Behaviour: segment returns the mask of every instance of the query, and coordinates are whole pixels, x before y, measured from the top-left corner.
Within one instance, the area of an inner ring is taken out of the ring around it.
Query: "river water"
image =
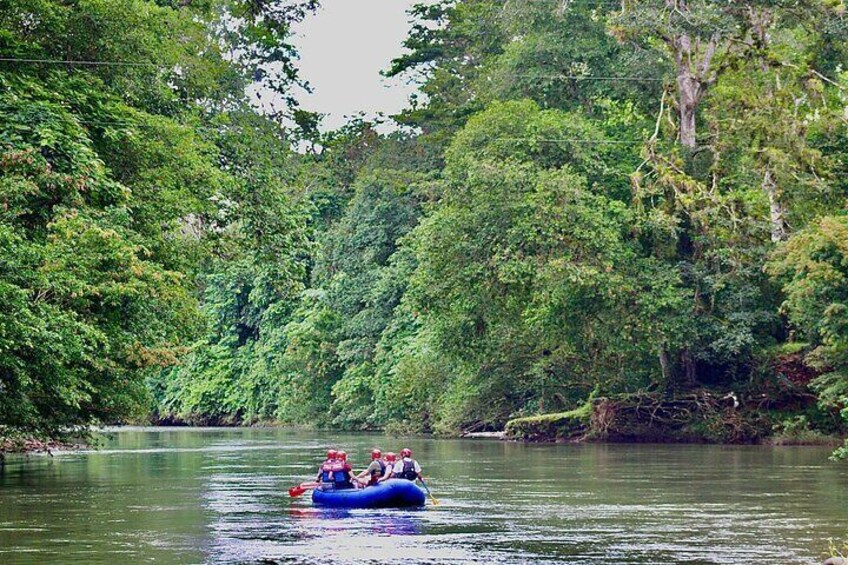
[[[258,563],[345,563],[658,564],[752,564],[787,565],[821,563],[830,538],[844,539],[848,532],[848,465],[827,462],[827,448],[620,445],[526,445],[494,441],[402,439],[373,435],[333,435],[274,429],[135,429],[114,430],[104,435],[99,450],[10,458],[0,472],[0,564],[82,563]],[[420,510],[329,511],[312,508],[308,496],[291,500],[285,489],[312,476],[328,444],[346,448],[358,468],[365,465],[372,445],[397,451],[403,446],[412,447],[440,504]]]

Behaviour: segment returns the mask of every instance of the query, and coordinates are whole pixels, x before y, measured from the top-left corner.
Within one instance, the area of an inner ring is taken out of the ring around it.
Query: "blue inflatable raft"
[[[325,490],[317,489],[313,490],[312,497],[313,504],[324,507],[345,508],[396,508],[419,507],[425,505],[425,492],[412,481],[401,479],[391,479],[377,485],[359,489],[351,489],[339,490],[329,489]]]

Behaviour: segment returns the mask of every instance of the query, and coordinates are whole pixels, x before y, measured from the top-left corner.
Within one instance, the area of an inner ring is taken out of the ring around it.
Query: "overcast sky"
[[[322,0],[322,6],[318,13],[297,26],[295,42],[302,56],[299,65],[302,75],[313,87],[313,94],[299,96],[302,107],[307,110],[325,113],[324,129],[332,129],[344,123],[344,117],[364,110],[371,117],[378,112],[390,115],[402,110],[413,87],[397,79],[384,79],[379,73],[389,67],[390,60],[402,53],[402,44],[410,28],[406,12],[417,0]]]

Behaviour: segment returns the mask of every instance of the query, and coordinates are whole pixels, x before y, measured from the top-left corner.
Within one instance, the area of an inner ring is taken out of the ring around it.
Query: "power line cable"
[[[512,74],[507,74],[507,76],[519,78],[560,80],[573,80],[604,81],[626,81],[649,82],[665,82],[665,78],[651,77],[625,76],[619,76],[611,75],[607,76],[599,75],[561,75],[557,74],[553,75]]]
[[[525,142],[558,143],[601,144],[615,144],[619,145],[640,144],[646,141],[642,139],[614,140],[602,139],[580,138],[557,139],[525,137],[526,138],[494,138],[490,141],[501,142],[512,142],[521,143]],[[157,124],[152,124],[90,120],[76,120],[78,124],[105,127],[112,126],[117,127],[157,129],[163,129],[161,125]],[[179,127],[183,127],[195,130],[222,132],[222,131],[244,129],[240,126],[223,126],[219,127],[174,123],[173,126]]]
[[[491,141],[498,142],[510,142],[521,143],[525,142],[554,143],[597,144],[606,144],[625,145],[646,143],[644,139],[611,140],[607,139],[575,138],[539,138],[527,137],[521,138],[515,137],[513,138],[492,138]],[[79,119],[75,121],[81,125],[100,127],[116,127],[158,129],[164,129],[163,124],[149,124],[134,122],[126,122],[99,120],[83,120]],[[244,129],[243,126],[224,125],[220,126],[212,126],[194,125],[175,122],[168,125],[176,127],[184,127],[192,130],[221,132]]]
[[[173,68],[178,65],[168,65],[149,62],[115,61],[71,60],[52,59],[22,58],[0,57],[0,62],[11,62],[20,63],[43,64],[83,65],[94,66],[119,66]],[[656,77],[617,76],[613,75],[606,76],[600,75],[558,75],[507,74],[508,76],[522,78],[558,80],[613,81],[659,82],[663,82],[667,79]]]
[[[612,144],[619,145],[642,144],[647,141],[644,139],[613,140],[603,139],[578,138],[568,139],[556,139],[534,138],[494,138],[490,141],[503,142],[530,142],[553,143],[565,143],[588,144]]]
[[[617,140],[609,139],[574,138],[553,138],[513,137],[511,138],[492,138],[487,141],[494,142],[531,143],[564,143],[594,145],[642,145],[652,140],[649,139],[621,139]],[[112,126],[119,127],[153,129],[165,129],[159,124],[151,124],[94,120],[75,120],[81,125],[85,125],[105,127]],[[224,133],[228,131],[235,131],[244,130],[244,126],[230,125],[212,126],[194,125],[175,122],[170,125],[198,131],[207,131],[219,133]],[[834,142],[821,144],[807,142],[808,147],[812,149],[821,149],[843,147],[844,144]],[[707,144],[709,139],[703,139],[700,144]],[[282,143],[291,140],[283,139],[278,139]]]
[[[28,58],[0,57],[0,62],[47,64],[81,65],[84,66],[113,66],[136,67],[148,67],[173,68],[177,66],[176,64],[163,64],[151,62],[133,61],[105,61],[83,60],[44,59],[36,58]]]

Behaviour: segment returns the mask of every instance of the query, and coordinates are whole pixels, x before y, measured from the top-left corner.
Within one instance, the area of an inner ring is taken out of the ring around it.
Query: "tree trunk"
[[[683,388],[689,389],[694,387],[697,381],[696,366],[690,350],[685,348],[681,354],[681,359],[684,371],[682,383]]]
[[[719,36],[715,34],[707,43],[697,38],[693,40],[688,34],[680,34],[667,41],[674,55],[677,75],[680,140],[683,146],[693,149],[697,147],[696,134],[696,114],[697,108],[706,90],[715,80],[715,73],[712,69],[712,62],[718,46]]]
[[[771,240],[776,243],[783,241],[787,238],[787,230],[785,220],[785,210],[777,194],[778,188],[771,172],[767,167],[763,176],[762,187],[768,196],[770,210]]]
[[[662,348],[659,353],[659,358],[661,369],[666,391],[670,393],[677,392],[694,388],[697,383],[697,375],[696,364],[690,350],[685,348],[680,352],[679,356],[675,356],[678,362],[673,367],[668,351]]]
[[[671,380],[671,371],[669,359],[667,351],[665,349],[661,349],[659,354],[659,358],[662,375],[664,381],[667,385]]]
[[[688,72],[678,76],[679,104],[679,119],[680,141],[683,146],[694,149],[697,145],[696,136],[696,109],[700,97],[698,93],[700,89],[695,80],[691,77]]]

